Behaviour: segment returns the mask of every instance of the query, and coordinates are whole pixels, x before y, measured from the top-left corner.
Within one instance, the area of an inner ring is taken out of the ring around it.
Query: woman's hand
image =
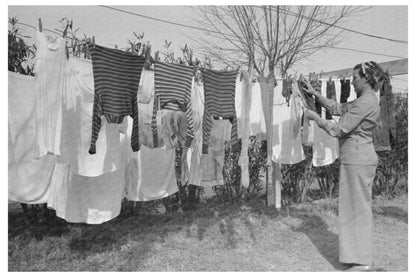
[[[309,80],[305,79],[301,74],[300,79],[300,80],[305,86],[306,84],[307,89],[306,91],[311,95],[315,95],[316,91],[315,90],[311,84]]]
[[[320,117],[319,116],[315,111],[309,109],[305,109],[304,112],[304,116],[310,120],[311,120],[318,121],[316,120]]]

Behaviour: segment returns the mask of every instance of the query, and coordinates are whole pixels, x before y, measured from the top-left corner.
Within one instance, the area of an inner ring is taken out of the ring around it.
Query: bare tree
[[[369,8],[357,6],[268,6],[198,6],[193,9],[200,19],[197,21],[205,31],[204,38],[198,39],[199,49],[203,54],[212,57],[213,61],[234,67],[239,66],[253,67],[258,74],[264,76],[277,73],[283,75],[297,62],[308,57],[317,51],[324,48],[334,46],[342,40],[344,30],[335,26],[345,22],[345,20]]]

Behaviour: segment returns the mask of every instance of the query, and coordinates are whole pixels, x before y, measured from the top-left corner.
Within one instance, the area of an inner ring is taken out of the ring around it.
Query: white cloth
[[[325,166],[333,163],[338,158],[339,154],[339,148],[337,139],[329,135],[322,129],[318,126],[315,121],[311,121],[311,126],[313,130],[314,136],[313,152],[312,163],[315,167],[321,166]]]
[[[184,174],[189,175],[188,183],[195,185],[199,185],[202,178],[202,169],[201,165],[202,149],[202,121],[204,109],[204,94],[203,83],[199,84],[194,82],[192,87],[191,100],[192,115],[193,119],[194,127],[194,138],[187,152],[187,165],[188,171]]]
[[[266,133],[266,124],[265,117],[263,109],[261,94],[261,87],[259,82],[254,82],[256,83],[252,83],[252,98],[250,112],[250,135],[259,135],[265,139],[267,134]]]
[[[335,79],[334,82],[335,86],[336,100],[339,104],[341,101],[341,83],[340,79]]]
[[[228,120],[214,120],[209,140],[208,154],[203,154],[200,162],[202,170],[202,176],[199,184],[195,184],[195,185],[207,187],[219,185],[224,185],[223,170],[225,154],[225,147],[224,145],[225,141],[229,141],[231,138],[231,122]]]
[[[131,201],[146,201],[160,199],[168,196],[178,191],[175,170],[175,149],[169,149],[159,148],[151,149],[143,145],[138,152],[132,152],[127,167],[127,176],[126,180],[127,184],[127,199]]]
[[[127,162],[125,170],[125,185],[127,193],[127,199],[131,201],[146,201],[160,199],[168,196],[178,191],[177,182],[175,172],[175,150],[173,149],[157,148],[151,149],[144,145],[143,144],[138,152],[133,152],[130,147],[125,147]],[[127,129],[125,145],[130,145],[131,135],[131,127],[134,121],[129,117],[127,117],[128,126]]]
[[[239,136],[242,140],[242,144],[241,153],[239,160],[239,164],[241,168],[241,183],[243,187],[248,188],[250,179],[249,178],[249,165],[248,148],[250,132],[249,128],[250,122],[251,103],[252,101],[251,97],[252,95],[252,78],[251,74],[246,72],[242,72],[244,78],[241,93],[241,115],[240,126],[238,126]]]
[[[153,100],[154,94],[154,71],[147,70],[143,69],[141,75],[138,91],[138,97],[137,95],[138,101],[137,99],[138,103],[147,104],[148,104]]]
[[[51,179],[56,157],[52,155],[46,155],[38,159],[34,159],[32,151],[35,143],[35,104],[35,90],[34,92],[35,81],[33,77],[21,75],[10,71],[8,74],[8,199],[22,203],[35,204],[46,203],[49,196]]]
[[[48,203],[48,207],[55,209],[57,216],[64,219],[69,222],[74,223],[100,224],[118,216],[120,212],[122,199],[124,195],[124,184],[121,180],[123,173],[121,169],[101,175],[97,177],[90,177],[82,176],[72,172],[68,164],[56,163],[52,180],[50,197]]]
[[[97,152],[94,156],[87,153],[91,143],[92,122],[92,118],[94,95],[94,82],[93,77],[92,64],[90,60],[82,59],[71,57],[69,60],[68,72],[66,80],[67,86],[67,90],[66,94],[71,96],[75,100],[74,105],[68,106],[64,105],[62,121],[61,161],[69,164],[72,172],[80,175],[93,177],[101,175],[121,168],[121,157],[120,126],[117,124],[108,124],[103,116],[102,123],[96,144]]]
[[[350,96],[348,97],[347,102],[350,102],[356,99],[357,97],[354,87],[352,84],[352,80],[351,78],[350,85]]]
[[[65,51],[65,40],[60,37],[53,39],[49,38],[42,32],[37,31],[36,36],[36,44],[37,50],[34,69],[35,73],[36,89],[35,107],[36,111],[35,115],[36,121],[36,144],[34,148],[34,157],[38,158],[45,155],[49,152],[56,155],[60,155],[62,120],[62,107],[63,101],[70,102],[72,98],[64,96],[65,86],[65,71],[67,67],[66,63],[67,61]]]
[[[296,138],[293,137],[293,123],[300,118],[302,110],[297,108],[297,114],[290,110],[295,108],[295,102],[300,100],[296,97],[290,97],[289,106],[282,94],[282,83],[280,80],[274,90],[273,120],[272,137],[272,161],[284,164],[295,164],[305,159],[305,157],[301,141],[301,132],[297,132]]]
[[[338,139],[331,136],[318,126],[317,126],[316,122],[312,121],[311,120],[314,137],[312,164],[316,167],[321,166],[325,166],[335,162],[339,155],[339,150]],[[322,81],[321,91],[326,91],[326,85],[327,85],[326,81]],[[338,96],[337,87],[340,95],[340,86],[338,87],[335,81],[336,87],[335,85],[338,102]],[[323,107],[321,117],[325,119],[325,110]],[[336,120],[340,117],[336,117],[332,120]]]

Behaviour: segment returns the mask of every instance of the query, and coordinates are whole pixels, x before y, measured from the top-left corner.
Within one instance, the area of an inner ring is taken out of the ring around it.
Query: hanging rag
[[[296,138],[293,137],[293,124],[291,121],[296,120],[301,117],[301,109],[297,115],[291,111],[293,105],[293,101],[299,101],[294,99],[293,94],[289,101],[290,107],[281,92],[282,86],[278,84],[274,89],[274,94],[273,117],[272,142],[272,160],[277,163],[288,164],[295,164],[305,159],[305,157],[301,141],[301,132],[297,132]]]
[[[52,38],[48,37],[42,32],[36,31],[36,44],[37,50],[34,67],[35,77],[35,89],[36,95],[35,100],[35,112],[36,142],[33,154],[36,159],[48,153],[56,155],[60,155],[62,123],[62,105],[64,101],[69,105],[72,98],[65,95],[65,80],[67,65],[67,61],[65,53],[65,41],[62,37]]]
[[[50,192],[50,183],[56,159],[55,155],[45,155],[35,160],[32,153],[33,148],[36,143],[35,110],[35,101],[36,95],[34,87],[36,82],[34,77],[19,74],[12,72],[8,72],[8,199],[14,201],[29,204],[36,204],[47,203]]]

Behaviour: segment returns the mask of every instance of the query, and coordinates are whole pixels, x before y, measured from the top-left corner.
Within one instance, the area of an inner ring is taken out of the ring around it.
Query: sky
[[[74,23],[74,28],[79,28],[78,36],[85,34],[89,36],[94,35],[98,44],[111,47],[115,44],[126,47],[128,38],[133,38],[133,31],[145,34],[144,38],[152,44],[152,48],[162,50],[164,40],[173,41],[173,46],[177,50],[186,43],[192,47],[193,42],[189,40],[188,35],[197,37],[202,35],[200,31],[188,28],[173,25],[116,11],[100,6],[14,6],[8,5],[8,17],[17,17],[19,21],[37,27],[38,18],[42,19],[43,27],[51,29],[62,28],[59,19],[66,17],[72,19]],[[408,6],[375,6],[363,13],[350,19],[344,26],[362,32],[402,40],[408,40]],[[310,61],[306,61],[299,65],[299,70],[325,71],[341,69],[370,58],[379,62],[398,59],[394,57],[385,57],[376,55],[333,49],[328,49],[313,56]],[[337,46],[407,58],[408,54],[408,45],[368,37],[352,33],[346,33],[346,37],[342,43]],[[112,7],[143,15],[189,25],[196,26],[194,20],[195,16],[189,6],[124,6],[108,5]],[[23,32],[34,38],[35,30],[25,26],[21,26]]]
[[[43,28],[54,30],[56,28],[62,29],[61,18],[68,18],[73,20],[74,24],[73,29],[80,28],[77,32],[77,37],[90,36],[95,36],[95,43],[112,48],[116,44],[120,47],[127,47],[127,39],[134,39],[133,32],[144,33],[144,40],[149,41],[152,46],[152,50],[164,50],[164,40],[172,41],[172,47],[178,56],[181,47],[187,44],[198,54],[198,50],[195,44],[189,37],[198,38],[204,35],[198,30],[173,25],[95,5],[81,6],[36,6],[22,5],[18,6],[8,5],[8,17],[17,17],[20,22],[36,27],[38,23],[38,18],[42,18]],[[336,47],[356,49],[360,51],[373,52],[393,56],[389,57],[373,54],[336,49],[325,49],[296,64],[292,70],[293,74],[297,72],[303,73],[327,71],[349,68],[361,62],[371,60],[382,62],[408,57],[408,45],[369,37],[346,31],[344,40]],[[373,6],[368,10],[349,19],[341,26],[365,33],[400,40],[408,41],[408,7],[404,5],[400,6],[384,5],[386,6]],[[173,6],[161,5],[156,6],[134,5],[119,6],[115,5],[107,5],[111,7],[155,18],[192,26],[196,26],[195,20],[199,20],[190,6],[180,5]],[[407,75],[394,78],[395,86],[399,89],[406,89]],[[20,25],[22,33],[33,38],[28,41],[34,41],[35,29]]]

